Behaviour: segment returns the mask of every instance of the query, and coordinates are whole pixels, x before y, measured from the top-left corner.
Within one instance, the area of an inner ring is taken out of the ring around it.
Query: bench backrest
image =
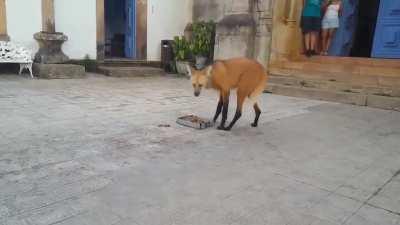
[[[27,63],[31,63],[32,61],[32,52],[29,50],[17,44],[10,42],[4,41],[0,41],[0,62],[6,62]]]

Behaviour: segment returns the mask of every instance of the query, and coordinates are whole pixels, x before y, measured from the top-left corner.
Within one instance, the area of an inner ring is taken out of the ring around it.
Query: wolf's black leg
[[[223,105],[223,98],[221,94],[220,97],[217,107],[215,115],[213,121],[215,123],[220,115],[222,111]]]
[[[242,112],[239,110],[237,110],[235,114],[234,118],[231,122],[229,126],[224,129],[224,130],[229,131],[231,130],[235,123],[239,120],[242,115]]]
[[[257,103],[254,104],[255,116],[254,123],[250,124],[254,127],[257,127],[258,126],[258,122],[261,112],[261,111]]]
[[[233,120],[232,120],[230,124],[225,130],[230,131],[232,128],[235,124],[240,118],[242,116],[242,112],[243,104],[245,99],[244,95],[240,94],[240,90],[239,89],[237,101],[237,106],[236,113]]]
[[[223,130],[225,130],[225,125],[227,118],[228,114],[229,102],[229,92],[228,94],[224,94],[223,97],[222,118],[220,126],[219,125],[218,129]]]

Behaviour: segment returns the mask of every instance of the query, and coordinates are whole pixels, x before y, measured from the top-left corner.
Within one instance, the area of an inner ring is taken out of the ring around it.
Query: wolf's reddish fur
[[[218,129],[229,130],[233,127],[237,120],[241,117],[243,104],[246,98],[251,98],[254,102],[254,109],[256,114],[254,122],[252,126],[256,127],[258,125],[258,121],[261,111],[257,103],[256,99],[264,90],[268,76],[263,66],[254,60],[243,58],[237,58],[233,59],[225,60],[215,62],[214,64],[204,69],[199,71],[188,68],[190,72],[193,87],[194,87],[195,96],[199,96],[203,87],[217,89],[220,93],[220,98],[214,118],[214,122],[216,121],[221,113],[222,111],[222,120]],[[234,118],[228,127],[224,127],[227,117],[230,91],[233,89],[237,89],[237,110]]]

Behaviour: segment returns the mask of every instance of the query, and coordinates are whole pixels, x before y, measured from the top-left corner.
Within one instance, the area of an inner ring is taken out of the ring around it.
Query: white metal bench
[[[32,59],[32,52],[27,49],[12,42],[0,41],[0,63],[18,63],[20,66],[19,74],[21,74],[22,73],[24,69],[28,69],[32,78],[34,78],[32,71],[33,60]]]

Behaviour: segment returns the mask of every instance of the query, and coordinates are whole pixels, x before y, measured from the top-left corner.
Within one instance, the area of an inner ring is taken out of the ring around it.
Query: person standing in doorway
[[[305,54],[309,57],[316,54],[316,51],[319,34],[321,30],[321,18],[322,4],[323,0],[303,0],[304,5],[302,15],[301,23],[301,27],[303,32],[305,44]]]
[[[325,8],[325,11],[324,16],[322,22],[322,50],[321,55],[328,55],[328,52],[333,38],[336,31],[339,27],[339,18],[342,7],[342,3],[341,0],[329,0],[324,8]]]

